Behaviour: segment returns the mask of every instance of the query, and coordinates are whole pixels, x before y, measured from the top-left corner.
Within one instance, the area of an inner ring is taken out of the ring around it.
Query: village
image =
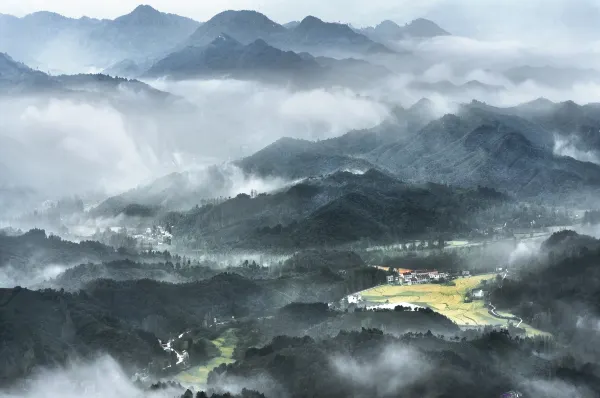
[[[441,272],[437,270],[415,270],[400,268],[378,266],[374,267],[390,273],[387,277],[387,283],[391,285],[413,285],[435,283],[442,283],[459,276],[457,275],[452,275],[446,272]],[[462,271],[460,276],[466,277],[470,276],[470,271]]]

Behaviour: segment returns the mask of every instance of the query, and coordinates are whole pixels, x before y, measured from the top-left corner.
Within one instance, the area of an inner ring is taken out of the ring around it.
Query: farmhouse
[[[397,272],[391,275],[388,275],[387,280],[388,284],[401,284],[410,285],[425,284],[435,282],[448,278],[449,275],[447,273],[439,272],[436,270],[418,270],[398,269]]]

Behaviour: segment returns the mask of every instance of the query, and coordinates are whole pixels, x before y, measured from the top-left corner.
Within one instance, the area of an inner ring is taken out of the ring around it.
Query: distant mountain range
[[[276,47],[287,50],[310,52],[316,54],[358,54],[391,53],[392,51],[384,46],[351,29],[348,25],[325,22],[313,16],[306,17],[299,23],[285,27],[271,20],[266,16],[255,11],[226,11],[216,15],[197,29],[184,44],[184,46],[202,47],[207,45],[223,34],[228,36],[244,44],[248,44],[257,40],[261,39]]]
[[[162,13],[148,6],[139,6],[130,13],[114,20],[100,20],[88,18],[73,19],[49,12],[37,12],[21,18],[6,16],[0,17],[0,50],[9,53],[31,65],[59,65],[69,67],[79,65],[109,65],[126,58],[132,58],[139,60],[163,55],[190,36],[200,24],[190,19],[171,14]]]
[[[423,39],[441,36],[449,36],[451,34],[430,20],[419,18],[409,23],[404,26],[400,26],[396,23],[387,19],[374,27],[369,27],[358,30],[375,41],[390,42],[413,38],[418,39]]]
[[[269,45],[260,38],[246,46],[229,36],[222,34],[208,45],[200,47],[189,47],[169,55],[152,66],[143,76],[148,77],[194,78],[199,77],[276,78],[278,74],[288,77],[318,73],[320,66],[314,59],[304,58],[291,51],[283,51]]]
[[[297,53],[290,51],[284,51],[270,45],[262,39],[258,39],[248,44],[244,44],[223,33],[207,45],[186,47],[169,55],[155,63],[145,71],[143,66],[130,62],[123,62],[106,71],[114,75],[147,78],[167,78],[177,80],[200,78],[230,78],[285,83],[297,83],[303,87],[339,85],[354,87],[362,87],[393,74],[387,68],[357,59],[337,59],[326,57],[314,57],[308,53]]]
[[[309,15],[301,21],[280,25],[257,11],[223,11],[204,23],[176,15],[163,13],[147,5],[141,5],[128,14],[112,20],[101,20],[85,17],[78,19],[68,18],[52,12],[38,12],[19,18],[8,15],[0,15],[0,52],[6,52],[30,65],[49,68],[51,73],[81,72],[88,68],[107,68],[124,62],[134,65],[145,64],[145,71],[154,63],[170,54],[188,47],[205,47],[222,35],[228,36],[246,46],[261,39],[271,46],[284,50],[299,52],[309,52],[317,56],[349,57],[358,55],[381,54],[393,54],[391,50],[383,43],[403,37],[416,37],[423,38],[449,34],[431,21],[420,19],[401,27],[390,21],[386,21],[374,28],[356,30],[344,24],[326,22]],[[120,72],[127,65],[121,65]]]
[[[40,71],[35,70],[20,62],[16,61],[8,54],[0,53],[0,95],[6,95],[24,93],[35,93],[39,94],[48,93],[67,95],[78,95],[85,94],[92,96],[100,94],[116,94],[122,89],[127,89],[137,93],[144,92],[150,99],[161,100],[173,98],[171,94],[155,89],[148,85],[139,81],[98,74],[88,74],[52,76]]]

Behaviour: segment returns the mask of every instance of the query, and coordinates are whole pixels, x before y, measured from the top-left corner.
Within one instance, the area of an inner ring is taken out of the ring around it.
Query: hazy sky
[[[329,21],[340,21],[360,26],[374,24],[385,19],[391,19],[399,23],[404,23],[418,17],[430,17],[453,33],[491,38],[517,37],[537,35],[540,31],[542,35],[595,35],[597,23],[600,19],[600,0],[368,0],[168,0],[0,0],[0,12],[21,16],[38,10],[48,10],[75,17],[84,15],[101,18],[111,18],[128,13],[142,1],[162,11],[188,16],[203,22],[222,10],[230,9],[255,9],[264,13],[280,23],[300,19],[307,15],[314,15]]]

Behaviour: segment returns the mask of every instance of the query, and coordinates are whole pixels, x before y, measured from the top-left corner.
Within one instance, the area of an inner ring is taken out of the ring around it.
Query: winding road
[[[522,318],[515,316],[509,316],[511,317],[501,315],[496,312],[496,307],[492,304],[490,303],[488,304],[489,308],[488,312],[495,317],[500,319],[509,320],[519,321],[517,325],[516,326],[517,328],[522,324],[523,320]]]

